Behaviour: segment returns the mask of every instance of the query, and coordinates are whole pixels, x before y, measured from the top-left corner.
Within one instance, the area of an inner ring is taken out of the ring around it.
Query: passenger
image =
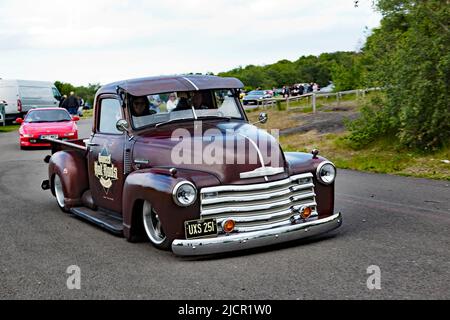
[[[169,95],[169,100],[167,102],[167,111],[169,112],[176,108],[177,106],[178,101],[177,100],[176,93],[172,93],[170,94]]]
[[[191,109],[190,105],[189,107],[188,99],[185,97],[180,97],[179,102],[178,100],[177,107],[172,111],[177,111]]]

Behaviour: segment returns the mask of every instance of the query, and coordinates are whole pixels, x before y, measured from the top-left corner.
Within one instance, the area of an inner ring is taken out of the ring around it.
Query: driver
[[[131,111],[132,116],[137,117],[139,117],[152,114],[151,113],[149,107],[149,103],[147,97],[145,96],[138,96],[140,97],[135,97],[132,102]]]
[[[208,109],[208,107],[203,104],[203,94],[200,92],[196,91],[193,96],[192,99],[192,103],[195,109]]]

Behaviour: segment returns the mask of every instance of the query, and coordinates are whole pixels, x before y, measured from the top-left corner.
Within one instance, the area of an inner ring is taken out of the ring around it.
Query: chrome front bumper
[[[309,222],[297,224],[259,231],[240,233],[227,236],[221,236],[214,238],[210,238],[186,240],[178,239],[174,240],[172,244],[172,250],[176,255],[185,256],[205,255],[210,254],[227,252],[253,248],[271,245],[309,237],[327,232],[337,228],[342,224],[342,217],[340,212],[329,217]]]

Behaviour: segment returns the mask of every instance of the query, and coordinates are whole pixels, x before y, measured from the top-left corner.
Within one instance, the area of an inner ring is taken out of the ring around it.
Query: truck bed
[[[87,148],[85,142],[86,139],[79,139],[75,140],[63,141],[61,140],[48,138],[47,140],[51,143],[52,154],[53,154],[59,151],[66,150],[68,150],[87,151]]]

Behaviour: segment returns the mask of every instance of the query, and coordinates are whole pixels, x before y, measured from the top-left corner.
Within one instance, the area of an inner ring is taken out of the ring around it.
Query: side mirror
[[[72,121],[76,121],[75,122],[80,120],[81,119],[77,116],[73,116],[72,119]]]
[[[24,120],[22,118],[18,118],[14,121],[18,124],[22,124]]]
[[[117,121],[116,126],[117,130],[121,132],[128,132],[129,128],[129,124],[128,123],[125,119],[122,119]]]
[[[267,113],[263,112],[259,114],[258,120],[259,120],[258,122],[263,124],[267,122],[268,121],[268,117]]]

